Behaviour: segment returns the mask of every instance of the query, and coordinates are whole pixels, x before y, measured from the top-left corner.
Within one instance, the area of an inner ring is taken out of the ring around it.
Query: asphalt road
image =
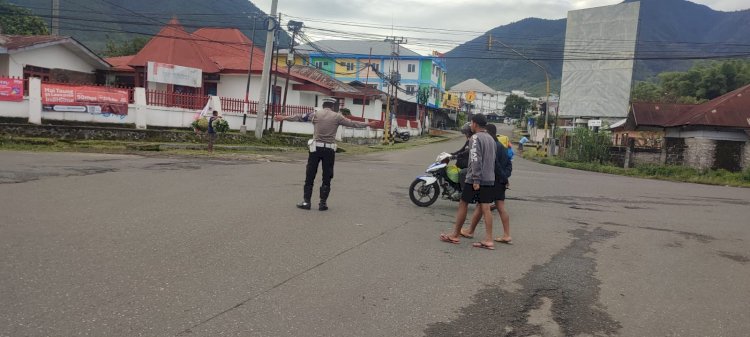
[[[301,198],[304,164],[297,155],[284,162],[260,162],[90,154],[0,152],[0,336],[592,336],[747,336],[750,326],[750,189],[656,181],[554,168],[516,158],[508,201],[514,245],[498,245],[495,252],[473,248],[465,238],[459,246],[438,241],[439,232],[449,230],[457,204],[442,200],[428,208],[415,207],[407,197],[408,184],[441,152],[459,149],[461,139],[408,150],[360,156],[338,155],[329,212],[297,210],[294,205]],[[502,233],[496,216],[496,234]]]

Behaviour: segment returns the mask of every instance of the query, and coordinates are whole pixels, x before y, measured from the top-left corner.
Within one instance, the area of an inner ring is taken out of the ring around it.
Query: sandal
[[[512,239],[510,240],[505,240],[501,238],[496,238],[495,241],[499,243],[505,244],[512,245]]]
[[[440,236],[440,240],[444,242],[455,244],[459,244],[460,242],[460,240],[451,238],[451,237],[446,234],[441,233]]]
[[[494,245],[489,245],[482,242],[476,242],[471,245],[476,248],[481,248],[491,250],[495,250],[495,249]]]

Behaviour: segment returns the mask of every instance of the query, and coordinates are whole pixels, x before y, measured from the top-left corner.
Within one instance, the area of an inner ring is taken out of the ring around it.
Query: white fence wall
[[[28,91],[30,96],[25,98],[22,102],[0,102],[0,117],[29,118],[29,122],[39,124],[33,117],[41,114],[42,119],[53,120],[99,123],[124,124],[134,124],[141,129],[149,126],[162,127],[189,128],[196,116],[201,111],[187,109],[146,105],[145,88],[135,88],[135,103],[128,106],[128,114],[124,116],[106,114],[93,114],[78,112],[47,112],[41,111],[41,105],[33,109],[34,104],[30,104],[31,100],[41,101],[40,80],[32,77],[30,87],[37,89]],[[382,138],[382,130],[367,129],[357,129],[340,127],[337,138]],[[313,123],[306,123],[284,121],[282,132],[313,135]],[[221,109],[219,97],[213,97],[212,110],[217,110],[229,124],[231,130],[239,130],[242,125],[243,115],[224,115]],[[255,130],[256,115],[248,115],[246,119],[246,130]],[[419,135],[419,129],[408,129],[412,135]],[[279,122],[274,122],[275,129],[279,131]],[[269,118],[268,122],[269,128],[271,123]]]
[[[29,98],[25,98],[20,102],[10,102],[0,101],[0,116],[4,117],[25,118],[29,117]]]

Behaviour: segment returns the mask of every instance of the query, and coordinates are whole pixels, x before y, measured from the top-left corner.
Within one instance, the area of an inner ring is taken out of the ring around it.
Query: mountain
[[[194,0],[100,0],[96,1],[76,0],[61,0],[60,17],[61,35],[72,36],[94,51],[99,52],[103,51],[107,40],[126,41],[138,36],[151,35],[156,34],[172,17],[176,17],[189,32],[201,27],[239,27],[248,37],[252,38],[253,22],[252,16],[267,15],[247,0],[228,0],[216,1]],[[29,9],[35,14],[49,22],[51,15],[51,0],[6,0],[9,2]],[[255,40],[258,46],[264,46],[266,37],[263,19],[257,19]],[[287,34],[281,36],[282,46],[286,46],[289,40]]]
[[[706,6],[683,0],[641,0],[639,35],[636,56],[653,59],[636,61],[634,79],[645,80],[665,71],[684,71],[694,64],[695,60],[675,60],[663,59],[665,55],[739,55],[750,55],[750,10],[731,12],[716,11]],[[499,90],[519,89],[529,91],[541,96],[544,92],[544,71],[526,61],[519,59],[518,55],[496,42],[499,40],[546,67],[552,76],[553,92],[559,92],[567,19],[549,20],[530,18],[492,29],[485,34],[461,45],[446,53],[448,70],[448,87],[470,78],[476,78],[488,85]],[[492,51],[487,51],[488,35],[493,37]]]

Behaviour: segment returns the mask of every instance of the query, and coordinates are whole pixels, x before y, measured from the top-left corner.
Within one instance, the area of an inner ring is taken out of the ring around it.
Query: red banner
[[[85,112],[93,114],[104,114],[127,115],[128,111],[128,91],[125,89],[121,89],[106,87],[74,85],[52,84],[42,83],[42,102],[44,111],[65,112]]]
[[[19,102],[23,100],[24,93],[23,80],[19,79],[0,77],[0,101],[6,101]]]

